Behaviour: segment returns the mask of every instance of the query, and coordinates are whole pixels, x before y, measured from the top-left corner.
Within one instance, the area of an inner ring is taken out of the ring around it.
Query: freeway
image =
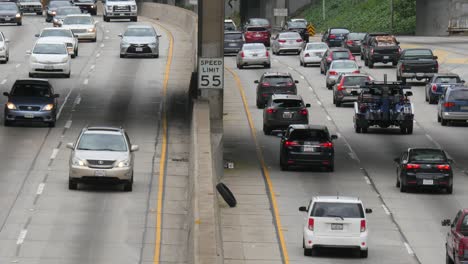
[[[311,170],[297,170],[282,172],[279,166],[279,139],[273,136],[264,136],[262,129],[263,112],[255,107],[255,82],[265,70],[261,68],[236,70],[235,58],[226,57],[226,64],[240,79],[245,91],[248,109],[252,116],[257,137],[277,198],[279,217],[289,259],[288,263],[310,263],[312,259],[303,256],[302,243],[303,214],[297,211],[299,206],[306,205],[313,195],[345,195],[356,196],[362,199],[366,207],[374,208],[374,212],[368,216],[370,234],[368,259],[360,259],[345,251],[340,253],[326,251],[319,257],[314,257],[314,263],[419,263],[430,264],[442,263],[445,259],[445,236],[447,229],[441,226],[440,221],[445,218],[453,218],[458,209],[466,206],[468,186],[466,161],[468,157],[467,125],[443,127],[436,120],[436,105],[429,105],[424,98],[424,84],[417,82],[411,82],[413,94],[412,101],[415,105],[415,120],[414,133],[410,135],[401,135],[398,129],[393,130],[375,129],[366,134],[355,134],[353,124],[353,109],[350,105],[338,108],[332,103],[332,92],[325,87],[325,77],[320,74],[318,67],[300,67],[298,55],[273,56],[271,71],[290,72],[299,83],[298,92],[306,103],[311,103],[309,120],[311,124],[326,124],[333,133],[340,135],[335,146],[335,172],[331,173]],[[423,192],[400,193],[399,189],[395,187],[396,177],[393,160],[409,147],[441,147],[455,160],[454,195],[448,195],[443,193]],[[464,51],[466,38],[418,38],[406,37],[401,39],[403,47],[414,47],[421,46],[433,48],[441,60],[441,72],[454,71],[466,79],[468,75],[465,70],[467,57]],[[378,63],[373,70],[368,68],[358,59],[363,71],[368,73],[377,79],[382,79],[386,73],[391,81],[396,79],[396,68]]]
[[[167,207],[172,210],[173,218],[162,215],[162,198],[164,166],[174,166],[162,159],[176,151],[173,147],[168,149],[169,154],[161,156],[163,131],[163,103],[165,99],[163,91],[169,77],[168,57],[172,56],[171,34],[183,34],[179,31],[172,33],[159,25],[153,24],[161,38],[159,59],[119,59],[119,35],[131,22],[104,23],[98,15],[98,38],[96,43],[79,42],[79,57],[72,60],[71,79],[49,78],[59,95],[60,114],[55,128],[38,125],[31,126],[19,124],[12,127],[0,126],[0,165],[2,172],[0,176],[0,263],[122,263],[157,263],[160,259],[183,263],[185,254],[166,254],[179,248],[177,240],[184,235],[174,235],[161,241],[161,224],[156,222],[156,213],[165,219],[175,232],[183,226],[184,218],[175,218],[183,208],[184,199],[178,198],[178,203]],[[75,141],[83,127],[94,125],[125,127],[133,143],[140,146],[140,151],[136,152],[133,192],[122,192],[120,187],[98,186],[86,186],[77,191],[71,191],[67,189],[70,151],[65,148],[66,143]],[[10,62],[0,66],[0,89],[8,92],[17,78],[27,78],[29,58],[25,52],[32,49],[35,39],[34,35],[44,28],[52,25],[44,22],[44,17],[25,15],[22,27],[7,25],[0,28],[10,41]],[[176,186],[183,190],[185,178],[168,182],[169,186]],[[179,165],[176,175],[185,176],[184,166]],[[183,145],[178,145],[179,152],[186,152]],[[181,132],[174,136],[174,140],[185,135]],[[169,99],[178,90],[167,93]],[[6,103],[6,97],[1,97],[1,104]],[[179,154],[178,159],[187,159]]]

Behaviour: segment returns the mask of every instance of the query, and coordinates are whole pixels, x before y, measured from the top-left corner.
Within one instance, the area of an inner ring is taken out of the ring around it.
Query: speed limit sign
[[[198,83],[199,89],[223,89],[224,85],[224,62],[223,58],[200,58],[199,60]]]

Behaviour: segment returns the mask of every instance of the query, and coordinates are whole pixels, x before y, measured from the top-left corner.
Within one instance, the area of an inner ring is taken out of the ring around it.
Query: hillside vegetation
[[[346,27],[352,31],[359,32],[371,32],[380,31],[391,32],[391,0],[325,0],[326,4],[326,19],[323,21],[322,8],[322,0],[318,0],[297,16],[304,17],[316,27],[316,32],[323,32],[329,27]],[[398,34],[414,34],[416,22],[416,0],[394,0],[394,28],[393,33]]]

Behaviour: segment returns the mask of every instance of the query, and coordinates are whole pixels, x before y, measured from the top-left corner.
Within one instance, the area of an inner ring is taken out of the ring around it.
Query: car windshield
[[[406,50],[404,54],[405,57],[417,57],[428,58],[432,58],[433,56],[432,51],[427,49],[416,49],[412,50]]]
[[[236,30],[236,29],[235,25],[231,22],[225,22],[224,25],[224,30],[228,31],[232,31]]]
[[[231,33],[229,34],[224,34],[224,39],[227,40],[242,40],[242,34],[240,33]]]
[[[329,47],[324,43],[313,43],[311,44],[307,44],[306,49],[307,50],[325,50]]]
[[[125,136],[113,134],[97,133],[86,133],[81,136],[77,149],[80,150],[104,151],[117,151],[122,152],[127,151],[127,146],[124,137]]]
[[[263,79],[263,83],[267,83],[271,86],[280,85],[285,85],[292,86],[294,83],[293,79],[291,77],[287,76],[265,76]]]
[[[52,1],[54,2],[50,2],[49,7],[50,8],[57,8],[63,6],[71,6],[71,3],[67,1]]]
[[[303,105],[302,101],[301,100],[283,99],[275,99],[273,102],[274,106],[281,108],[299,107],[302,107]]]
[[[343,84],[346,86],[357,86],[364,85],[368,80],[369,82],[369,77],[365,76],[348,76],[344,78]]]
[[[75,24],[82,25],[89,25],[93,24],[92,18],[89,16],[69,16],[65,18],[63,22],[64,25],[77,25]]]
[[[446,76],[442,77],[437,77],[435,81],[435,83],[461,83],[461,81],[459,77],[455,76]]]
[[[293,32],[295,33],[282,33],[279,35],[279,39],[297,39],[302,37],[297,33]]]
[[[455,89],[450,91],[449,98],[447,99],[451,100],[468,101],[468,89]]]
[[[13,88],[12,89],[11,96],[20,97],[50,97],[51,95],[49,86],[40,84],[29,83],[25,84],[21,84],[15,84]]]
[[[0,4],[0,10],[11,11],[17,11],[18,9],[16,4],[14,3],[9,3],[5,4]]]
[[[349,32],[349,30],[345,29],[331,29],[330,32],[330,34],[348,34]]]
[[[69,30],[63,30],[57,29],[59,30],[43,30],[43,31],[40,36],[43,37],[73,37],[73,35],[71,31]]]
[[[365,33],[349,33],[348,35],[348,39],[351,40],[363,40],[365,36]]]
[[[270,24],[268,20],[266,19],[251,19],[249,24],[252,25],[257,25],[268,26]]]
[[[124,36],[129,37],[155,37],[156,35],[155,31],[151,28],[130,28],[125,31]]]
[[[35,54],[68,54],[66,47],[64,44],[46,43],[41,43],[36,45],[35,45],[34,49],[32,53]]]
[[[4,41],[2,34],[0,34],[0,41],[4,42],[2,41]]]
[[[20,2],[36,2],[40,3],[40,0],[20,0]]]
[[[262,44],[244,44],[243,46],[243,50],[247,51],[248,50],[264,50],[267,48]]]
[[[69,15],[74,14],[81,14],[81,10],[78,8],[59,8],[56,15],[61,16]]]
[[[323,130],[302,129],[292,130],[290,137],[289,135],[289,139],[294,140],[298,140],[302,141],[306,140],[311,141],[319,141],[321,142],[330,140],[327,132]]]
[[[248,26],[247,31],[255,32],[259,32],[266,31],[268,30],[264,27],[249,27]]]
[[[291,28],[305,28],[307,27],[307,23],[303,22],[288,22],[288,27]]]
[[[311,212],[311,217],[328,217],[351,218],[364,218],[364,212],[361,204],[357,203],[346,203],[324,202],[315,202]]]
[[[337,52],[333,52],[332,55],[334,60],[343,59],[348,59],[349,57],[349,53],[346,51],[335,51]]]
[[[75,0],[72,2],[76,2],[75,3],[77,2],[86,3],[94,2],[94,0]]]
[[[413,150],[410,152],[409,161],[412,162],[416,161],[423,162],[441,162],[446,161],[446,157],[443,151],[435,149],[421,149],[417,150]]]
[[[332,63],[331,68],[334,69],[353,69],[358,68],[357,64],[353,61],[336,61]]]

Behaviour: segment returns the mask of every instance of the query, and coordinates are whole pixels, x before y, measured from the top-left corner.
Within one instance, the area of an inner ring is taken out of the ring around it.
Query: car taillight
[[[270,95],[265,93],[264,93],[263,92],[262,97],[268,97]]]
[[[361,220],[360,225],[360,232],[365,232],[366,230],[366,220]]]
[[[335,71],[329,71],[329,74],[332,75],[337,75],[339,74]]]
[[[356,61],[355,60],[355,58],[350,52],[349,57],[349,59],[352,60]]]
[[[242,51],[240,54],[243,59],[245,56],[244,52]]]
[[[437,165],[437,169],[442,170],[450,170],[450,165],[446,164],[444,165]]]
[[[345,89],[342,83],[341,82],[338,86],[337,84],[337,89],[338,91],[342,91],[345,90]]]
[[[309,218],[308,221],[308,229],[311,231],[315,230],[314,229],[314,220],[313,218]]]
[[[419,169],[420,167],[420,165],[418,164],[413,164],[409,163],[411,164],[406,164],[406,169]]]
[[[270,85],[271,84],[267,82],[263,82],[262,81],[261,86],[265,87],[269,87]]]
[[[308,110],[306,109],[302,109],[298,111],[301,115],[307,115],[308,114]]]
[[[293,82],[289,82],[285,85],[289,87],[294,85],[294,83]]]
[[[287,42],[286,41],[286,40],[281,39],[279,40],[278,41],[278,42],[283,43]]]
[[[405,71],[405,67],[404,64],[401,64],[401,70],[402,72]]]
[[[437,86],[438,85],[434,84],[432,86],[432,91],[435,92],[437,91]]]
[[[301,39],[296,39],[296,42],[303,42],[303,40]]]
[[[354,73],[360,73],[360,70],[356,70],[354,71],[352,72]]]
[[[324,148],[332,148],[333,147],[333,143],[331,142],[323,142],[325,143],[320,143],[320,146]]]
[[[346,43],[349,45],[353,45],[355,43],[351,40],[348,40]]]
[[[438,71],[439,65],[437,60],[435,63],[435,70]]]
[[[269,53],[267,49],[266,53],[266,57],[269,57]]]
[[[332,34],[328,37],[331,39],[335,39],[336,37],[336,35]]]
[[[308,57],[310,57],[310,55],[311,54],[307,53],[303,56]]]
[[[290,140],[286,141],[285,140],[284,144],[287,148],[288,147],[298,146],[298,143],[295,141],[288,141]]]
[[[275,109],[269,108],[266,110],[268,114],[271,114],[276,112],[278,110]]]
[[[455,103],[453,102],[445,102],[444,105],[444,107],[449,108],[456,106],[455,105]]]
[[[464,253],[465,255],[464,250],[465,252],[464,244],[465,243],[460,242],[459,245],[458,254],[460,258],[464,258]]]

